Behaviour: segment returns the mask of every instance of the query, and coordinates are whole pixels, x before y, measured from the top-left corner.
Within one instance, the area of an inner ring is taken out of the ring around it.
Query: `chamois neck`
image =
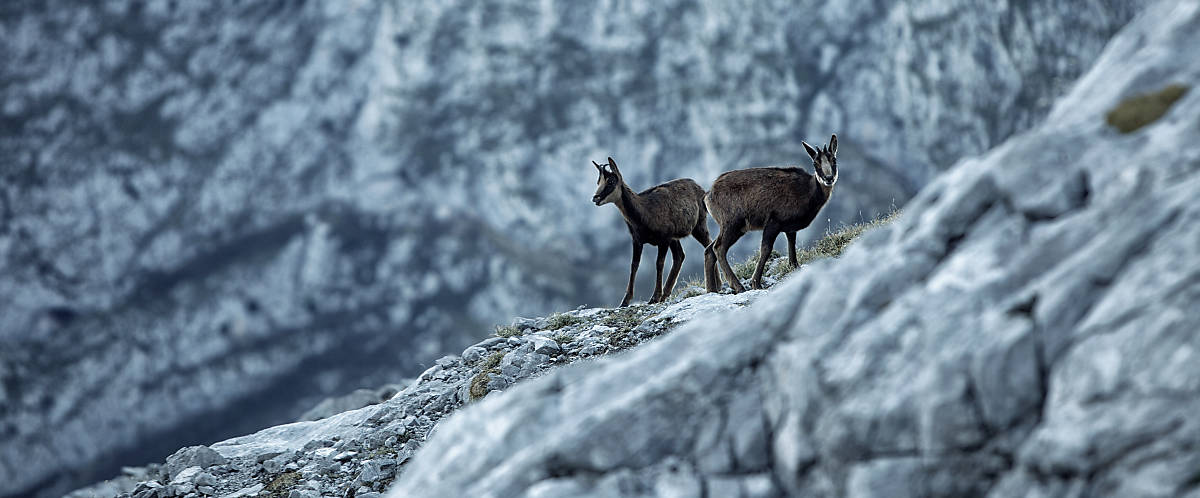
[[[616,203],[624,219],[631,225],[639,226],[643,225],[642,206],[641,198],[626,184],[622,181],[619,186],[620,196]]]

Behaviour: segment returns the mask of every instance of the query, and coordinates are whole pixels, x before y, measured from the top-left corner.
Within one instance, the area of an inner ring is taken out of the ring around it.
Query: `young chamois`
[[[726,278],[735,292],[746,291],[727,261],[727,250],[748,231],[763,230],[759,257],[752,281],[753,289],[762,289],[761,278],[776,237],[781,231],[787,235],[789,263],[797,267],[795,243],[796,232],[809,226],[831,196],[838,174],[836,158],[837,137],[833,134],[829,144],[819,150],[802,141],[804,147],[813,160],[814,173],[810,174],[799,168],[752,168],[727,172],[718,177],[703,201],[720,228],[719,236],[705,249],[705,275],[707,290],[714,293],[719,290],[720,283],[716,267],[718,261]]]
[[[710,240],[707,225],[707,214],[703,202],[704,190],[692,179],[677,179],[656,186],[636,194],[625,182],[614,160],[609,156],[607,165],[593,164],[599,171],[598,186],[592,200],[598,207],[612,202],[616,205],[625,221],[632,239],[633,250],[630,274],[625,294],[620,306],[627,306],[634,295],[634,284],[644,244],[650,244],[658,247],[655,288],[649,303],[661,302],[670,296],[684,260],[684,252],[679,239],[692,235],[703,246],[709,246]],[[666,252],[669,247],[673,260],[673,264],[664,289],[662,281]]]

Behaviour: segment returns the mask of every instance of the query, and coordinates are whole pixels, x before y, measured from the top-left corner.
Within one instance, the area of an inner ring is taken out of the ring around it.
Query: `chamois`
[[[654,294],[648,302],[653,303],[661,302],[671,295],[684,259],[684,252],[679,239],[692,235],[703,246],[707,247],[711,243],[707,226],[707,213],[703,203],[704,190],[692,179],[677,179],[656,186],[636,194],[624,181],[615,161],[609,156],[607,166],[592,162],[599,172],[598,186],[592,200],[598,207],[612,202],[616,205],[625,221],[632,239],[633,251],[629,279],[625,294],[620,306],[627,306],[634,295],[634,284],[644,244],[650,244],[658,247],[656,267],[657,271]],[[665,258],[668,247],[673,257],[673,264],[664,289],[662,282]]]
[[[765,167],[731,171],[718,176],[703,201],[720,228],[719,236],[705,249],[705,279],[708,292],[717,292],[720,282],[716,268],[718,260],[726,278],[735,292],[746,291],[728,263],[727,250],[748,231],[763,230],[759,257],[752,281],[752,288],[760,290],[762,274],[777,235],[781,232],[787,235],[789,263],[798,266],[795,245],[796,231],[807,228],[831,196],[838,174],[836,155],[838,145],[836,133],[821,151],[802,141],[803,146],[813,161],[814,173],[810,174],[797,167],[785,168]]]

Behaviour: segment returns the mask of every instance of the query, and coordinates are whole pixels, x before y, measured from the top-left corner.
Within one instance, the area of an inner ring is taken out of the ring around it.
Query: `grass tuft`
[[[501,337],[506,338],[518,336],[523,335],[522,331],[517,327],[512,325],[502,326],[497,325],[495,329],[495,335]]]
[[[563,313],[555,313],[548,318],[549,323],[548,330],[557,330],[569,326],[584,322],[584,319],[576,316]]]
[[[1161,118],[1177,100],[1187,93],[1188,87],[1178,84],[1172,84],[1156,92],[1137,95],[1126,98],[1106,114],[1106,122],[1122,133],[1131,133]]]
[[[560,346],[564,346],[573,342],[575,339],[574,337],[568,334],[556,334],[553,338]]]
[[[483,397],[489,392],[488,388],[489,374],[499,373],[498,367],[506,353],[505,351],[497,351],[492,353],[486,358],[480,361],[479,365],[481,372],[472,378],[469,389],[471,400],[475,400]]]

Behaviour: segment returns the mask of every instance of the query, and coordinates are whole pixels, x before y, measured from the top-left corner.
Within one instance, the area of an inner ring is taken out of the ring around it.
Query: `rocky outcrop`
[[[1010,2],[861,2],[839,6],[781,1],[742,6],[665,2],[652,9],[619,3],[486,1],[395,5],[385,2],[113,2],[9,2],[0,8],[0,157],[0,342],[0,495],[37,490],[46,496],[117,472],[119,466],[160,459],[179,446],[208,442],[295,418],[325,397],[414,375],[442,352],[460,349],[494,321],[589,303],[609,303],[622,278],[625,244],[618,216],[591,207],[587,157],[617,156],[636,186],[685,175],[706,183],[726,168],[801,159],[800,138],[839,133],[844,164],[839,192],[822,218],[851,221],[904,202],[930,175],[965,155],[981,152],[1035,121],[1142,2],[1053,0]]]
[[[1189,86],[1200,80],[1200,59],[1188,55],[1200,44],[1200,1],[1159,2],[1115,38],[1092,70],[1054,108],[1045,123],[977,158],[963,161],[920,193],[893,225],[866,235],[839,260],[815,264],[745,309],[728,313],[714,323],[692,323],[627,355],[554,372],[450,416],[410,463],[389,496],[1091,496],[1198,496],[1197,446],[1200,442],[1200,313],[1200,203],[1200,92],[1192,87],[1149,124],[1124,134],[1105,122],[1108,111],[1174,84]]]
[[[495,336],[467,348],[459,355],[443,357],[390,399],[375,406],[335,413],[335,403],[328,404],[320,420],[283,425],[211,445],[184,448],[167,458],[164,464],[124,469],[123,475],[68,494],[68,498],[91,498],[120,495],[135,498],[154,498],[251,495],[265,491],[272,496],[372,496],[384,491],[444,417],[472,401],[487,397],[525,380],[540,376],[555,367],[618,352],[664,334],[686,322],[746,306],[766,292],[754,291],[737,295],[705,294],[698,287],[676,296],[666,304],[640,305],[618,309],[582,309],[538,319],[518,319],[513,326],[502,329],[505,336]]]

